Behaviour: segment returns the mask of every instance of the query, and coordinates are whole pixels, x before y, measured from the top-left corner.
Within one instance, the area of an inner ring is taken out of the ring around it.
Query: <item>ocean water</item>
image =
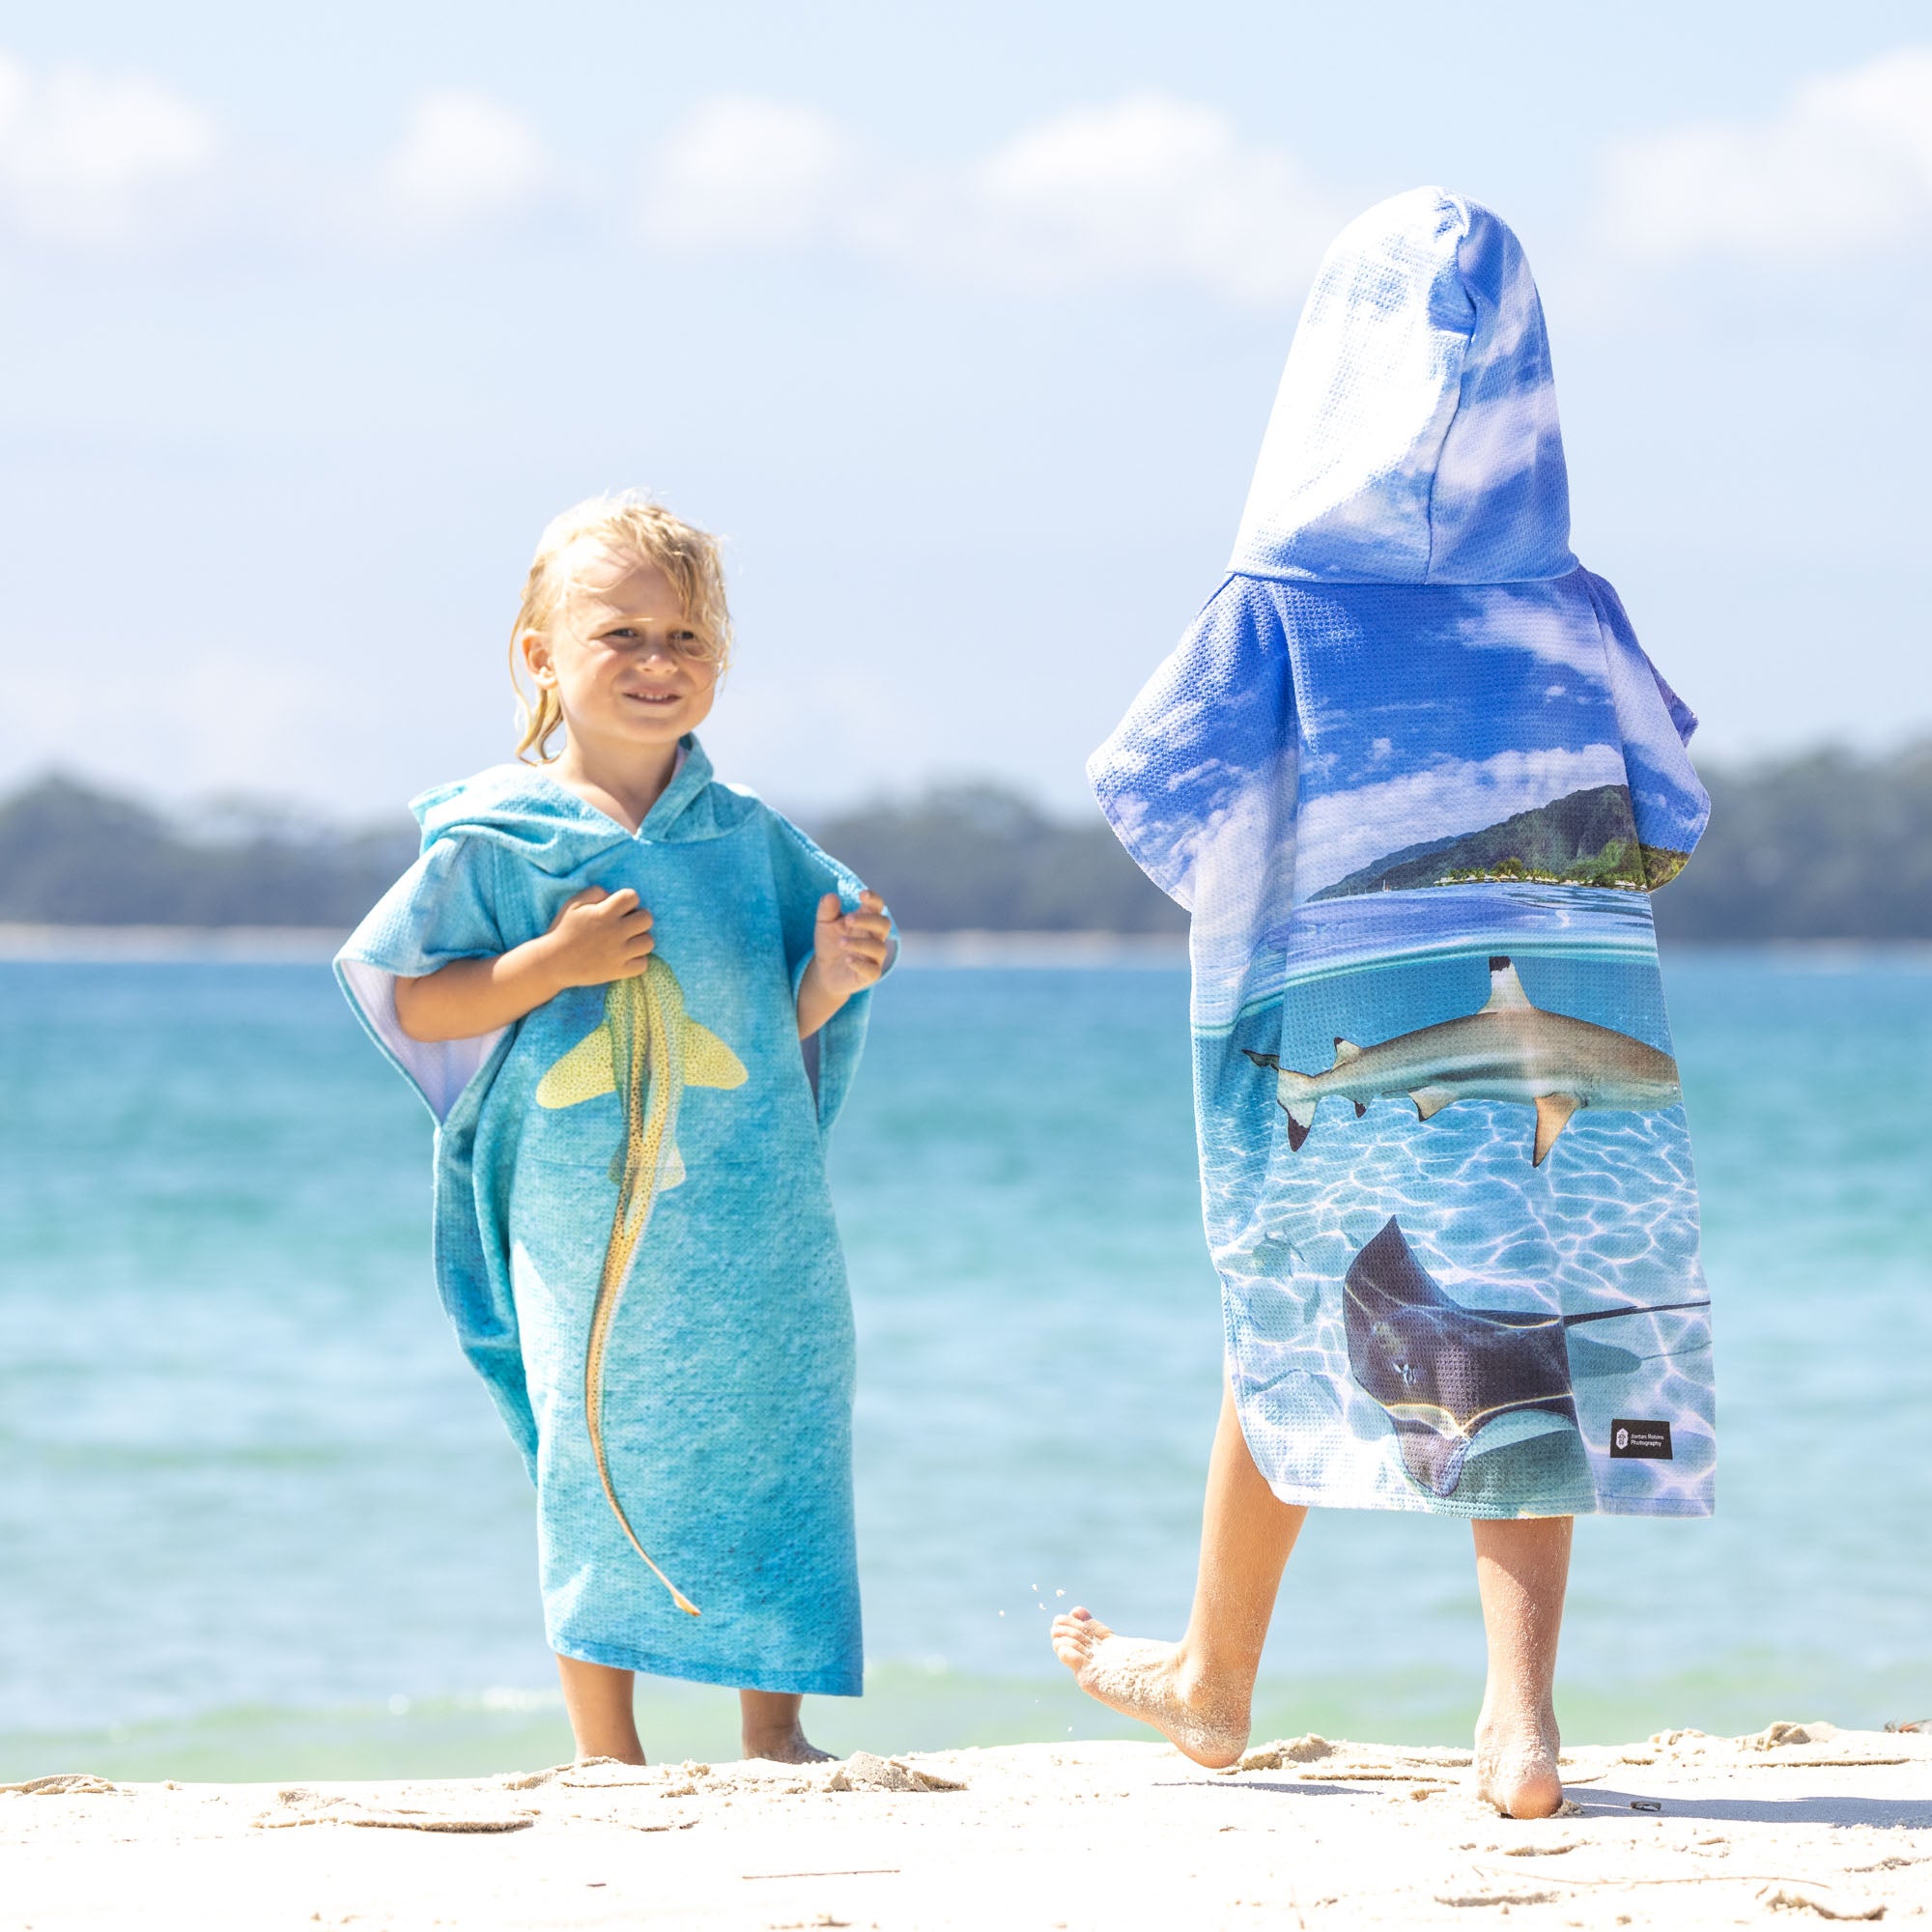
[[[427,1268],[427,1118],[362,1038],[321,965],[0,962],[0,1778],[71,1768],[155,1777],[485,1771],[557,1760],[569,1745],[538,1627],[529,1496],[514,1454],[442,1324]],[[809,1704],[813,1733],[840,1750],[1136,1733],[1073,1693],[1044,1646],[1049,1610],[1080,1600],[1126,1630],[1172,1634],[1184,1619],[1220,1373],[1218,1298],[1199,1230],[1183,972],[1102,968],[904,970],[887,986],[834,1164],[860,1322],[859,1505],[869,1661],[867,1697]],[[1732,1732],[1785,1717],[1864,1724],[1932,1714],[1932,965],[1922,959],[1697,953],[1666,960],[1666,982],[1703,1196],[1719,1398],[1718,1516],[1710,1521],[1595,1520],[1580,1523],[1558,1696],[1569,1736],[1602,1741],[1681,1724]],[[1464,1739],[1481,1691],[1482,1645],[1465,1526],[1416,1517],[1330,1511],[1312,1520],[1285,1583],[1261,1687],[1258,1727],[1414,1741]],[[730,1693],[650,1682],[639,1696],[646,1744],[659,1755],[729,1756],[736,1733]]]
[[[1506,933],[1514,952],[1527,953],[1550,951],[1573,956],[1587,952],[1602,957],[1647,956],[1655,941],[1649,899],[1642,894],[1492,882],[1311,899],[1298,905],[1280,937],[1291,940],[1297,983],[1389,957],[1392,931],[1402,932],[1405,952],[1413,957],[1454,953]]]

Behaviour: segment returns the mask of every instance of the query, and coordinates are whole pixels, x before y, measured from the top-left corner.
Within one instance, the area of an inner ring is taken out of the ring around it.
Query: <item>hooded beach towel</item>
[[[1296,331],[1226,579],[1089,768],[1101,807],[1137,863],[1190,913],[1197,1108],[1207,1232],[1223,1287],[1227,1369],[1253,1460],[1284,1501],[1484,1516],[1709,1513],[1715,1455],[1709,1322],[1691,1164],[1647,895],[1680,868],[1704,829],[1709,804],[1684,750],[1695,723],[1642,652],[1614,591],[1571,555],[1566,475],[1541,304],[1518,238],[1487,209],[1433,187],[1391,198],[1345,229],[1323,261]]]
[[[434,1261],[443,1303],[536,1482],[545,1632],[555,1652],[611,1666],[767,1690],[858,1694],[863,1670],[851,1498],[852,1321],[823,1149],[861,1053],[868,998],[856,996],[802,1049],[793,1004],[824,893],[856,906],[859,882],[756,797],[714,781],[704,752],[687,737],[678,772],[635,835],[538,769],[505,765],[416,799],[423,854],[350,938],[336,968],[362,1020],[437,1117]],[[563,992],[498,1035],[440,1044],[412,1041],[396,1024],[393,984],[465,957],[497,954],[545,932],[569,897],[590,887],[636,890],[653,916],[657,947],[639,977]]]

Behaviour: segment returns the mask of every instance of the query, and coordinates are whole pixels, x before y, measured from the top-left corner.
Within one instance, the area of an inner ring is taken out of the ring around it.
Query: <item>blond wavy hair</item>
[[[549,743],[565,723],[554,686],[525,687],[520,640],[526,632],[547,630],[577,586],[575,564],[586,545],[595,545],[615,558],[652,565],[662,571],[676,591],[686,622],[702,642],[702,656],[721,677],[728,665],[732,635],[719,540],[635,491],[589,498],[557,515],[544,530],[529,568],[510,641],[510,672],[517,698],[520,734],[515,756],[524,761],[551,762],[557,755]]]

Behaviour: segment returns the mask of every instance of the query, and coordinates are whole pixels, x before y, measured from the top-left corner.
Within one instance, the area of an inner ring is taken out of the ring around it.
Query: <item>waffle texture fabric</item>
[[[703,751],[688,737],[679,770],[635,835],[538,770],[502,766],[416,799],[423,853],[350,938],[336,964],[351,1004],[436,1116],[434,1264],[442,1299],[463,1348],[488,1386],[535,1481],[546,1636],[561,1655],[661,1675],[779,1691],[859,1694],[863,1655],[852,1512],[853,1325],[825,1166],[826,1141],[861,1056],[869,997],[853,998],[802,1051],[793,1005],[825,892],[856,906],[859,881],[753,795],[716,781]],[[425,1045],[405,1036],[395,1018],[394,982],[540,936],[568,899],[587,888],[635,889],[653,916],[658,948],[638,979],[566,990],[509,1029],[481,1038]],[[701,1615],[688,1615],[633,1545],[641,1549]]]
[[[1643,654],[1615,592],[1571,554],[1566,475],[1542,307],[1519,240],[1492,213],[1454,193],[1425,187],[1379,204],[1344,230],[1324,259],[1297,327],[1226,579],[1089,766],[1099,804],[1137,863],[1190,913],[1198,1127],[1208,1238],[1221,1278],[1228,1372],[1254,1461],[1284,1501],[1492,1517],[1576,1514],[1704,1515],[1712,1508],[1715,1440],[1708,1293],[1698,1259],[1697,1198],[1647,897],[1687,861],[1709,808],[1685,749],[1696,722]]]

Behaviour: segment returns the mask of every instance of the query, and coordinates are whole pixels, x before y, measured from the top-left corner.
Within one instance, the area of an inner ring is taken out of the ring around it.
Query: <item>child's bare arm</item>
[[[421,978],[397,980],[394,996],[397,1018],[407,1037],[424,1042],[473,1037],[511,1024],[568,987],[605,983],[640,973],[653,948],[651,916],[629,888],[611,895],[592,887],[568,901],[547,933],[498,955],[460,960]]]
[[[798,1032],[802,1040],[815,1033],[856,993],[875,983],[883,972],[890,944],[890,924],[881,896],[868,891],[862,893],[859,909],[843,913],[837,894],[826,894],[819,906],[813,953],[801,979],[797,998]]]

